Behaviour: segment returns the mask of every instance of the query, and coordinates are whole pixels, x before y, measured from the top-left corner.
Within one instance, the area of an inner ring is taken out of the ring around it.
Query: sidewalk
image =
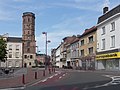
[[[21,87],[30,85],[34,83],[39,80],[41,80],[45,78],[54,74],[55,74],[55,72],[51,70],[49,73],[49,70],[43,70],[45,69],[41,70],[43,69],[37,69],[27,68],[27,72],[25,74],[24,72],[20,73],[14,73],[14,76],[9,78],[1,78],[0,81],[0,89],[8,88]],[[24,80],[23,77],[23,73],[24,75]],[[36,72],[36,76],[35,78],[35,74]]]

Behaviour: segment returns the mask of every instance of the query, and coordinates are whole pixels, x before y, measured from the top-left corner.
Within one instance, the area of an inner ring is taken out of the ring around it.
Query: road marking
[[[55,76],[59,75],[57,74],[53,75]]]
[[[65,74],[62,75],[65,76]]]
[[[47,81],[48,78],[45,79],[40,82],[44,82]]]
[[[58,78],[61,79],[63,77],[61,76]]]
[[[54,77],[54,75],[53,75],[49,77],[50,79]]]

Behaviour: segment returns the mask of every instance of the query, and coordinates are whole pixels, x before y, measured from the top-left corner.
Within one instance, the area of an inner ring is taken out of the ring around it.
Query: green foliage
[[[4,63],[6,59],[7,61],[7,58],[6,53],[7,55],[6,47],[7,47],[5,39],[4,41],[3,38],[0,37],[0,61],[4,61]]]

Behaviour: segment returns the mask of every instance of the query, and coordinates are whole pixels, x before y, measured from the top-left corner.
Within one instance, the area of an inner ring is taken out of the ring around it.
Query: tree
[[[0,38],[0,61],[6,62],[5,61],[7,60],[7,56],[6,53],[7,55],[6,46],[7,48],[6,42],[1,36]]]

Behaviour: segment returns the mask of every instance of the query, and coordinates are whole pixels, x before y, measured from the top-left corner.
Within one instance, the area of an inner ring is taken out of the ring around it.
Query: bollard
[[[35,79],[37,79],[37,72],[35,72]]]
[[[45,70],[43,70],[43,76],[45,76]]]
[[[54,71],[55,73],[55,69],[54,67]]]
[[[22,79],[22,83],[25,84],[25,75],[23,73]]]
[[[54,71],[52,66],[52,73]]]
[[[51,74],[51,69],[49,67],[49,74]]]

